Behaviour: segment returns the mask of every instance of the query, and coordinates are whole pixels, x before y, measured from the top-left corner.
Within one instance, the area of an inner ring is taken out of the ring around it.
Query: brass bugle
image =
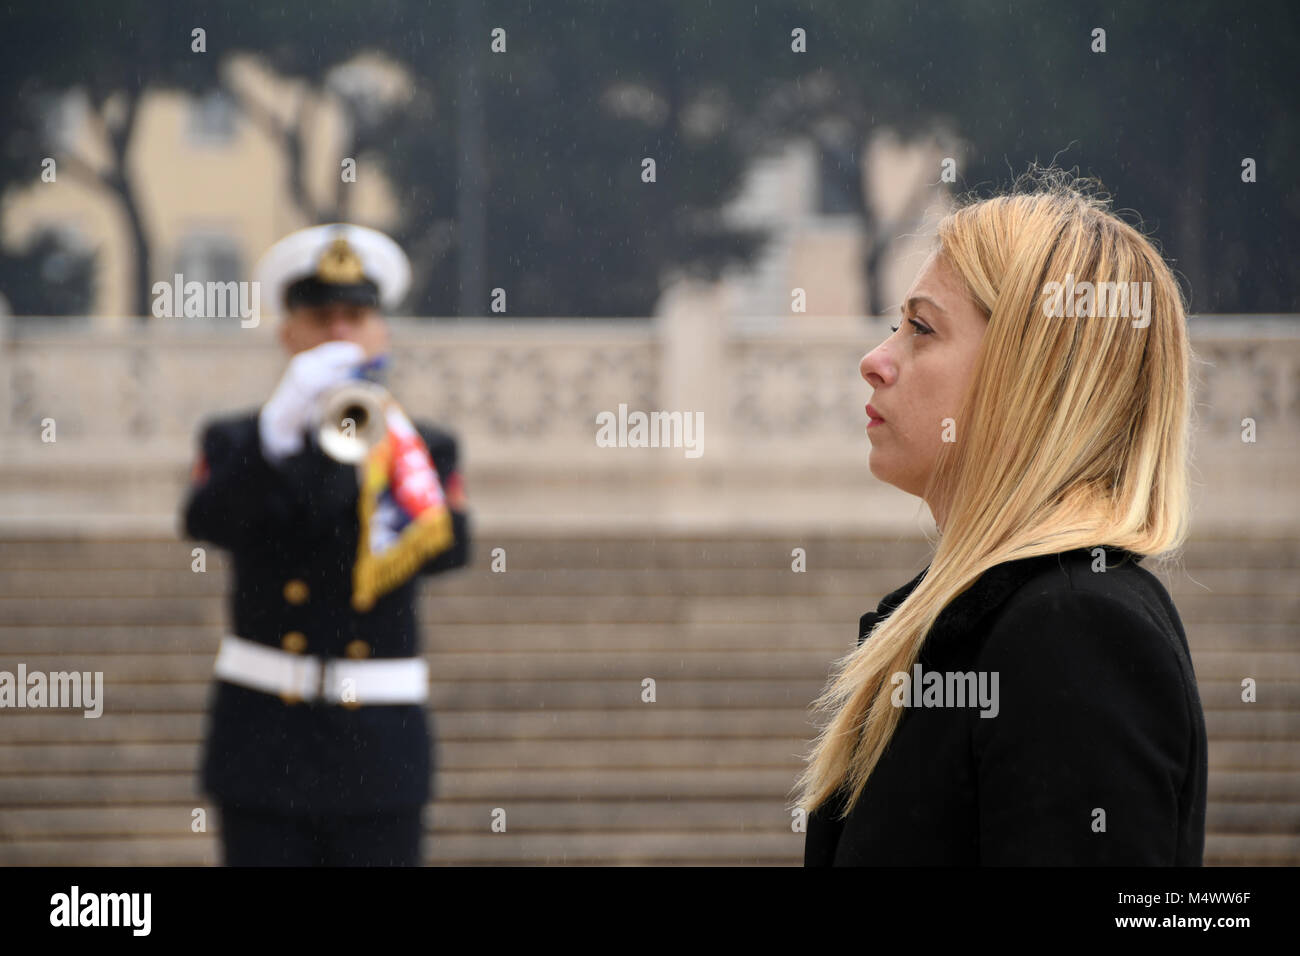
[[[363,461],[374,446],[386,436],[385,410],[390,397],[383,387],[364,379],[343,384],[327,391],[319,402],[316,437],[321,450],[336,461],[347,464],[355,464]]]

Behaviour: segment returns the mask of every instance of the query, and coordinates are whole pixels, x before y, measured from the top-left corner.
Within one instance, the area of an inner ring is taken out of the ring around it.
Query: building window
[[[823,215],[861,215],[863,208],[861,173],[855,149],[837,142],[820,142],[818,146],[819,170],[818,212]]]
[[[201,283],[239,281],[243,279],[243,265],[238,244],[230,236],[213,232],[194,232],[183,237],[177,245],[174,271],[181,274],[185,282],[196,281]]]

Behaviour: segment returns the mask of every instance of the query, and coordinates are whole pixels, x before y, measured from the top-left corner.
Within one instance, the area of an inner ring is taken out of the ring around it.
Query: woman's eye
[[[932,330],[916,321],[909,318],[908,322],[915,330],[915,334],[925,335],[932,334]],[[900,329],[901,322],[900,325],[894,325],[890,326],[891,332],[896,332]]]

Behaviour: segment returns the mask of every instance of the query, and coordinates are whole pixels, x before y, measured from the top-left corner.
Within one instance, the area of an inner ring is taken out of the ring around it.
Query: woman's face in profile
[[[901,319],[892,335],[861,359],[860,374],[874,388],[869,404],[867,434],[871,444],[869,466],[874,476],[911,494],[922,496],[945,439],[961,441],[964,424],[956,419],[960,402],[973,370],[987,321],[965,290],[957,274],[942,256],[935,252],[926,261],[903,300]],[[943,503],[929,502],[937,520],[942,521]]]

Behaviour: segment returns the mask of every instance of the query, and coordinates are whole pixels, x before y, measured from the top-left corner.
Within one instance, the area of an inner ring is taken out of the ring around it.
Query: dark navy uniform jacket
[[[1019,865],[1198,866],[1202,864],[1207,793],[1207,740],[1201,704],[1182,622],[1164,587],[1129,551],[1106,547],[1105,571],[1095,570],[1092,552],[1084,549],[1008,562],[990,569],[943,610],[920,651],[921,672],[998,672],[998,715],[982,718],[980,707],[909,707],[856,805],[843,822],[834,819],[845,804],[844,788],[808,816],[804,865],[897,865],[942,866]],[[925,572],[886,597],[859,621],[859,643],[919,585]]]
[[[273,467],[261,454],[257,413],[213,421],[202,432],[202,453],[183,515],[186,534],[230,551],[234,579],[229,605],[230,633],[282,650],[330,658],[406,658],[420,655],[415,603],[418,575],[381,597],[364,614],[351,607],[352,573],[358,546],[358,487],[355,466],[336,463],[308,441],[306,449]],[[220,801],[241,806],[304,813],[360,814],[421,805],[431,797],[431,738],[423,704],[348,707],[316,702],[290,702],[275,695],[215,680],[201,772],[203,788]],[[444,488],[458,483],[456,441],[450,433],[417,423]],[[452,508],[454,546],[423,565],[421,575],[466,565],[469,555],[468,513]]]

